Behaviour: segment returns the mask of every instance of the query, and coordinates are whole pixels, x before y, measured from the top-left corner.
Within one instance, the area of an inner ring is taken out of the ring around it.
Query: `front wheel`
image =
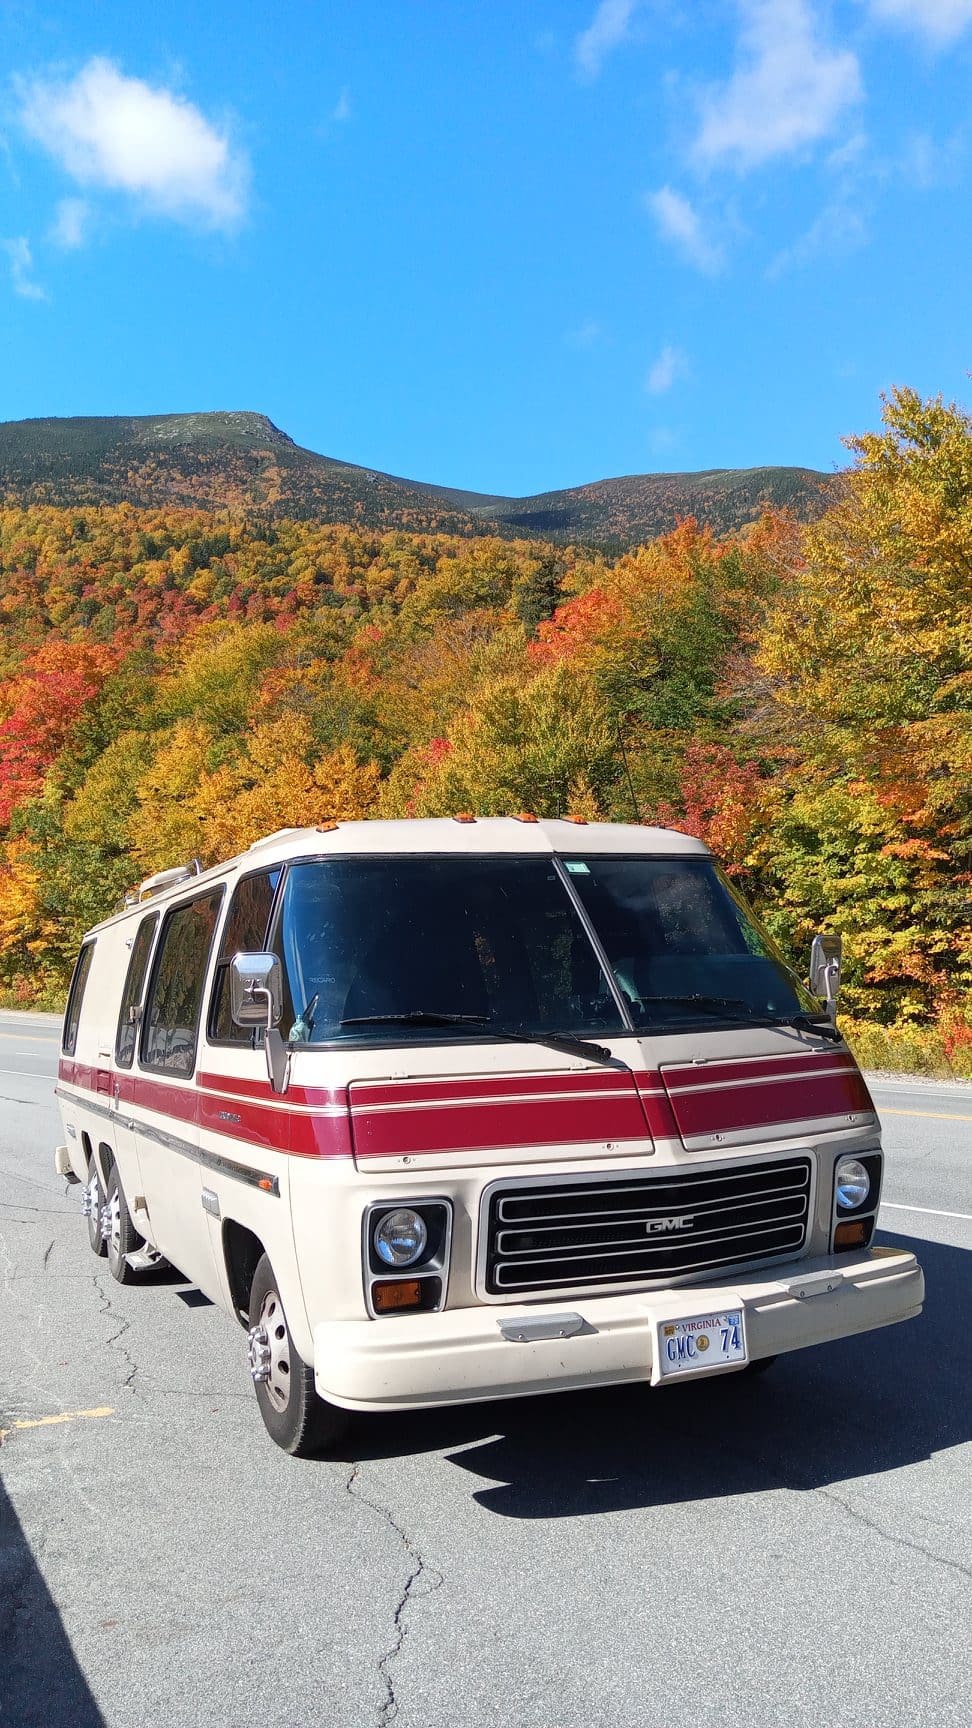
[[[106,1251],[106,1243],[102,1230],[102,1211],[105,1202],[105,1198],[95,1158],[93,1152],[88,1159],[84,1201],[89,1246],[96,1255],[103,1256]]]
[[[260,1412],[270,1437],[284,1450],[293,1456],[315,1456],[339,1440],[347,1425],[347,1414],[317,1397],[312,1370],[302,1359],[293,1342],[269,1258],[264,1253],[256,1268],[250,1293],[248,1358]]]

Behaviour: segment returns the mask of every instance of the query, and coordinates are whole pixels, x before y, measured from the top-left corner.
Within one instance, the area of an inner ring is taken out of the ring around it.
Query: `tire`
[[[304,1457],[319,1456],[339,1439],[349,1425],[346,1413],[320,1399],[315,1390],[313,1370],[303,1361],[292,1340],[270,1260],[264,1253],[256,1268],[251,1287],[249,1307],[249,1357],[259,1409],[267,1431],[276,1444],[292,1456]]]
[[[104,1211],[108,1218],[108,1232],[106,1247],[109,1270],[116,1281],[122,1284],[130,1284],[136,1281],[137,1275],[128,1264],[126,1256],[138,1248],[143,1240],[133,1225],[123,1190],[117,1165],[113,1163],[110,1170],[105,1198]]]
[[[88,1241],[91,1249],[97,1256],[104,1256],[106,1252],[106,1244],[101,1232],[101,1218],[105,1197],[95,1158],[93,1152],[88,1158],[86,1184],[89,1209],[86,1219]]]

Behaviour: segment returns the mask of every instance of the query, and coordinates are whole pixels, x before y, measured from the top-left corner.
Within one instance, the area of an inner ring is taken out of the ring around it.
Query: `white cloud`
[[[64,250],[76,250],[84,244],[90,212],[89,206],[84,199],[72,197],[61,200],[56,207],[55,218],[48,237],[58,246]]]
[[[248,173],[245,157],[232,146],[226,132],[211,124],[191,102],[174,92],[125,75],[110,60],[93,57],[70,82],[40,81],[19,85],[22,125],[76,181],[85,186],[99,186],[129,194],[144,208],[176,219],[224,229],[234,227],[244,214]]]
[[[869,0],[870,9],[875,18],[901,25],[927,37],[937,45],[943,45],[957,38],[972,21],[972,0]]]
[[[580,349],[589,349],[597,345],[605,334],[599,322],[593,319],[588,319],[579,326],[567,332],[565,339],[569,346]]]
[[[703,99],[702,122],[691,153],[701,168],[728,161],[741,171],[808,146],[831,132],[844,110],[862,98],[862,87],[857,59],[851,51],[831,49],[818,40],[808,0],[739,0],[742,22],[739,63],[728,83],[712,89]]]
[[[345,87],[341,91],[337,102],[331,113],[331,120],[338,123],[346,122],[351,118],[352,110],[349,90]]]
[[[706,235],[700,217],[687,198],[666,185],[655,192],[645,195],[645,205],[653,217],[662,236],[676,247],[688,261],[704,273],[715,274],[722,268],[724,258],[722,249]]]
[[[34,300],[46,300],[48,297],[45,291],[33,278],[33,259],[30,245],[26,237],[20,237],[0,240],[0,249],[8,256],[11,281],[14,292],[21,297]]]
[[[593,79],[597,77],[608,54],[629,36],[632,17],[640,0],[601,0],[590,24],[575,40],[574,49],[575,63],[584,78]]]
[[[825,207],[810,228],[790,247],[778,253],[769,266],[767,274],[770,279],[777,279],[792,269],[810,262],[819,256],[843,255],[866,244],[868,237],[867,225],[859,210],[839,199]]]
[[[687,357],[682,350],[667,344],[662,349],[648,371],[646,382],[646,389],[650,394],[659,395],[669,391],[678,378],[685,376],[688,370]]]

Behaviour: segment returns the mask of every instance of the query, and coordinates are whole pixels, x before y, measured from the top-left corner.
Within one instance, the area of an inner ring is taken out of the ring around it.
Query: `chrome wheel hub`
[[[80,1204],[82,1215],[88,1218],[100,1219],[98,1200],[99,1196],[99,1184],[97,1174],[93,1172],[87,1183],[83,1186],[80,1198]]]
[[[275,1411],[282,1413],[289,1403],[291,1382],[291,1354],[289,1334],[281,1301],[277,1293],[271,1290],[263,1299],[257,1323],[248,1334],[248,1354],[250,1371],[255,1383],[265,1385],[267,1397]]]
[[[110,1199],[102,1206],[100,1219],[102,1240],[108,1244],[109,1248],[117,1257],[120,1252],[121,1228],[119,1193],[117,1187]]]
[[[270,1347],[265,1327],[259,1325],[249,1329],[247,1354],[249,1370],[255,1383],[264,1383],[269,1379],[270,1369]]]

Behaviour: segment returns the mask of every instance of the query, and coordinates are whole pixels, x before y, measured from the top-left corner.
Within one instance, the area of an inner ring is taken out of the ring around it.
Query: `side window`
[[[76,1047],[82,1003],[90,971],[95,945],[93,941],[82,946],[75,968],[70,989],[63,1031],[62,1050],[65,1055],[73,1055]]]
[[[154,964],[144,1020],[141,1054],[142,1065],[184,1075],[193,1071],[200,1010],[207,966],[222,895],[221,889],[179,906],[166,915]]]
[[[208,1035],[212,1042],[250,1045],[254,1040],[233,1024],[230,1013],[229,966],[234,953],[264,951],[272,904],[281,873],[280,867],[241,878],[236,887],[226,920],[215,974],[208,1021]]]
[[[138,1012],[154,936],[158,925],[159,913],[154,913],[141,921],[133,944],[125,982],[117,1030],[115,1051],[117,1065],[130,1068],[133,1061],[137,1039]]]

